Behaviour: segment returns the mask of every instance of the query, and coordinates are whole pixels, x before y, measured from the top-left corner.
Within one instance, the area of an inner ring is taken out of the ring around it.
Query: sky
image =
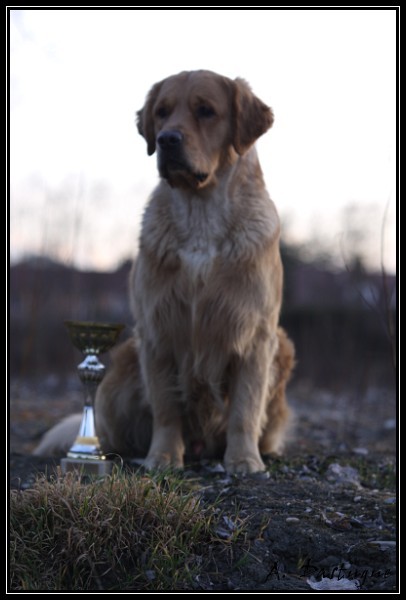
[[[89,10],[49,9],[10,10],[9,42],[10,46],[10,255],[12,262],[41,252],[82,268],[113,269],[123,260],[136,255],[140,221],[147,198],[158,181],[155,156],[148,157],[145,142],[135,128],[135,112],[142,107],[148,91],[155,82],[182,70],[209,69],[232,78],[242,77],[249,82],[255,94],[273,109],[276,118],[272,129],[256,142],[267,186],[282,219],[282,235],[287,243],[300,243],[307,254],[326,247],[339,265],[346,265],[354,251],[362,253],[368,268],[396,271],[396,76],[396,14],[394,10],[208,9],[97,9]]]

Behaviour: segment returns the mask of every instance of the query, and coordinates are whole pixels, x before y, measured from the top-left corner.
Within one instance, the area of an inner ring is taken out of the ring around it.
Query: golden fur
[[[241,79],[232,80],[208,71],[192,71],[172,76],[153,86],[142,109],[137,113],[139,133],[146,139],[149,155],[157,151],[160,182],[152,194],[144,213],[138,254],[129,281],[131,303],[135,321],[134,336],[115,350],[112,366],[99,389],[96,401],[97,430],[105,450],[136,456],[146,456],[145,464],[149,468],[184,465],[184,457],[223,456],[227,471],[247,473],[265,469],[261,455],[281,451],[290,414],[284,391],[294,363],[294,346],[279,325],[283,277],[279,249],[280,224],[275,207],[266,190],[254,143],[273,124],[273,113]]]

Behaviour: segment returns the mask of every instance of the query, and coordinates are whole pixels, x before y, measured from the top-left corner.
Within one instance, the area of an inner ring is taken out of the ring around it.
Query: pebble
[[[326,474],[327,480],[333,483],[348,484],[352,484],[359,485],[359,474],[358,470],[350,466],[342,466],[337,463],[331,463],[328,468]]]
[[[358,448],[353,448],[353,452],[358,455],[368,455],[369,452],[367,448],[361,447],[356,447]]]
[[[270,478],[270,473],[267,471],[263,471],[265,472],[261,472],[253,473],[249,474],[249,478],[250,477],[257,480],[266,480]]]
[[[206,465],[205,469],[211,473],[225,473],[225,469],[223,465],[220,463],[218,463],[214,465]]]
[[[154,570],[146,570],[145,573],[146,576],[149,581],[153,581],[156,577],[156,574]]]
[[[286,520],[287,523],[293,523],[300,522],[300,519],[296,517],[287,517]]]
[[[318,562],[318,565],[322,567],[330,567],[334,566],[341,565],[342,561],[342,560],[339,556],[333,555],[328,555],[326,558],[322,559]]]

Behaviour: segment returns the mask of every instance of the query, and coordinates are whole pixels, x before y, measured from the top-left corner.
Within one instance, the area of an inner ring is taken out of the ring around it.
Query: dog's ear
[[[237,153],[241,155],[245,153],[255,141],[271,127],[274,120],[274,116],[272,110],[253,94],[249,86],[243,79],[238,78],[233,81],[234,89],[232,120],[233,139],[232,143]]]
[[[160,90],[162,83],[161,81],[153,86],[148,94],[144,107],[136,112],[136,122],[139,133],[144,137],[147,142],[147,149],[148,155],[152,155],[155,151],[156,146],[155,139],[155,133],[153,115],[153,108]]]

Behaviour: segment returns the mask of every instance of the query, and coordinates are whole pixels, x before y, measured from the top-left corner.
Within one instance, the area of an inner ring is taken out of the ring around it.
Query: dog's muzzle
[[[179,130],[167,130],[159,133],[156,139],[158,150],[158,168],[161,176],[166,179],[172,185],[176,185],[178,178],[184,178],[192,187],[197,187],[204,182],[208,178],[208,174],[199,172],[195,172],[187,160],[184,154],[184,136]]]

